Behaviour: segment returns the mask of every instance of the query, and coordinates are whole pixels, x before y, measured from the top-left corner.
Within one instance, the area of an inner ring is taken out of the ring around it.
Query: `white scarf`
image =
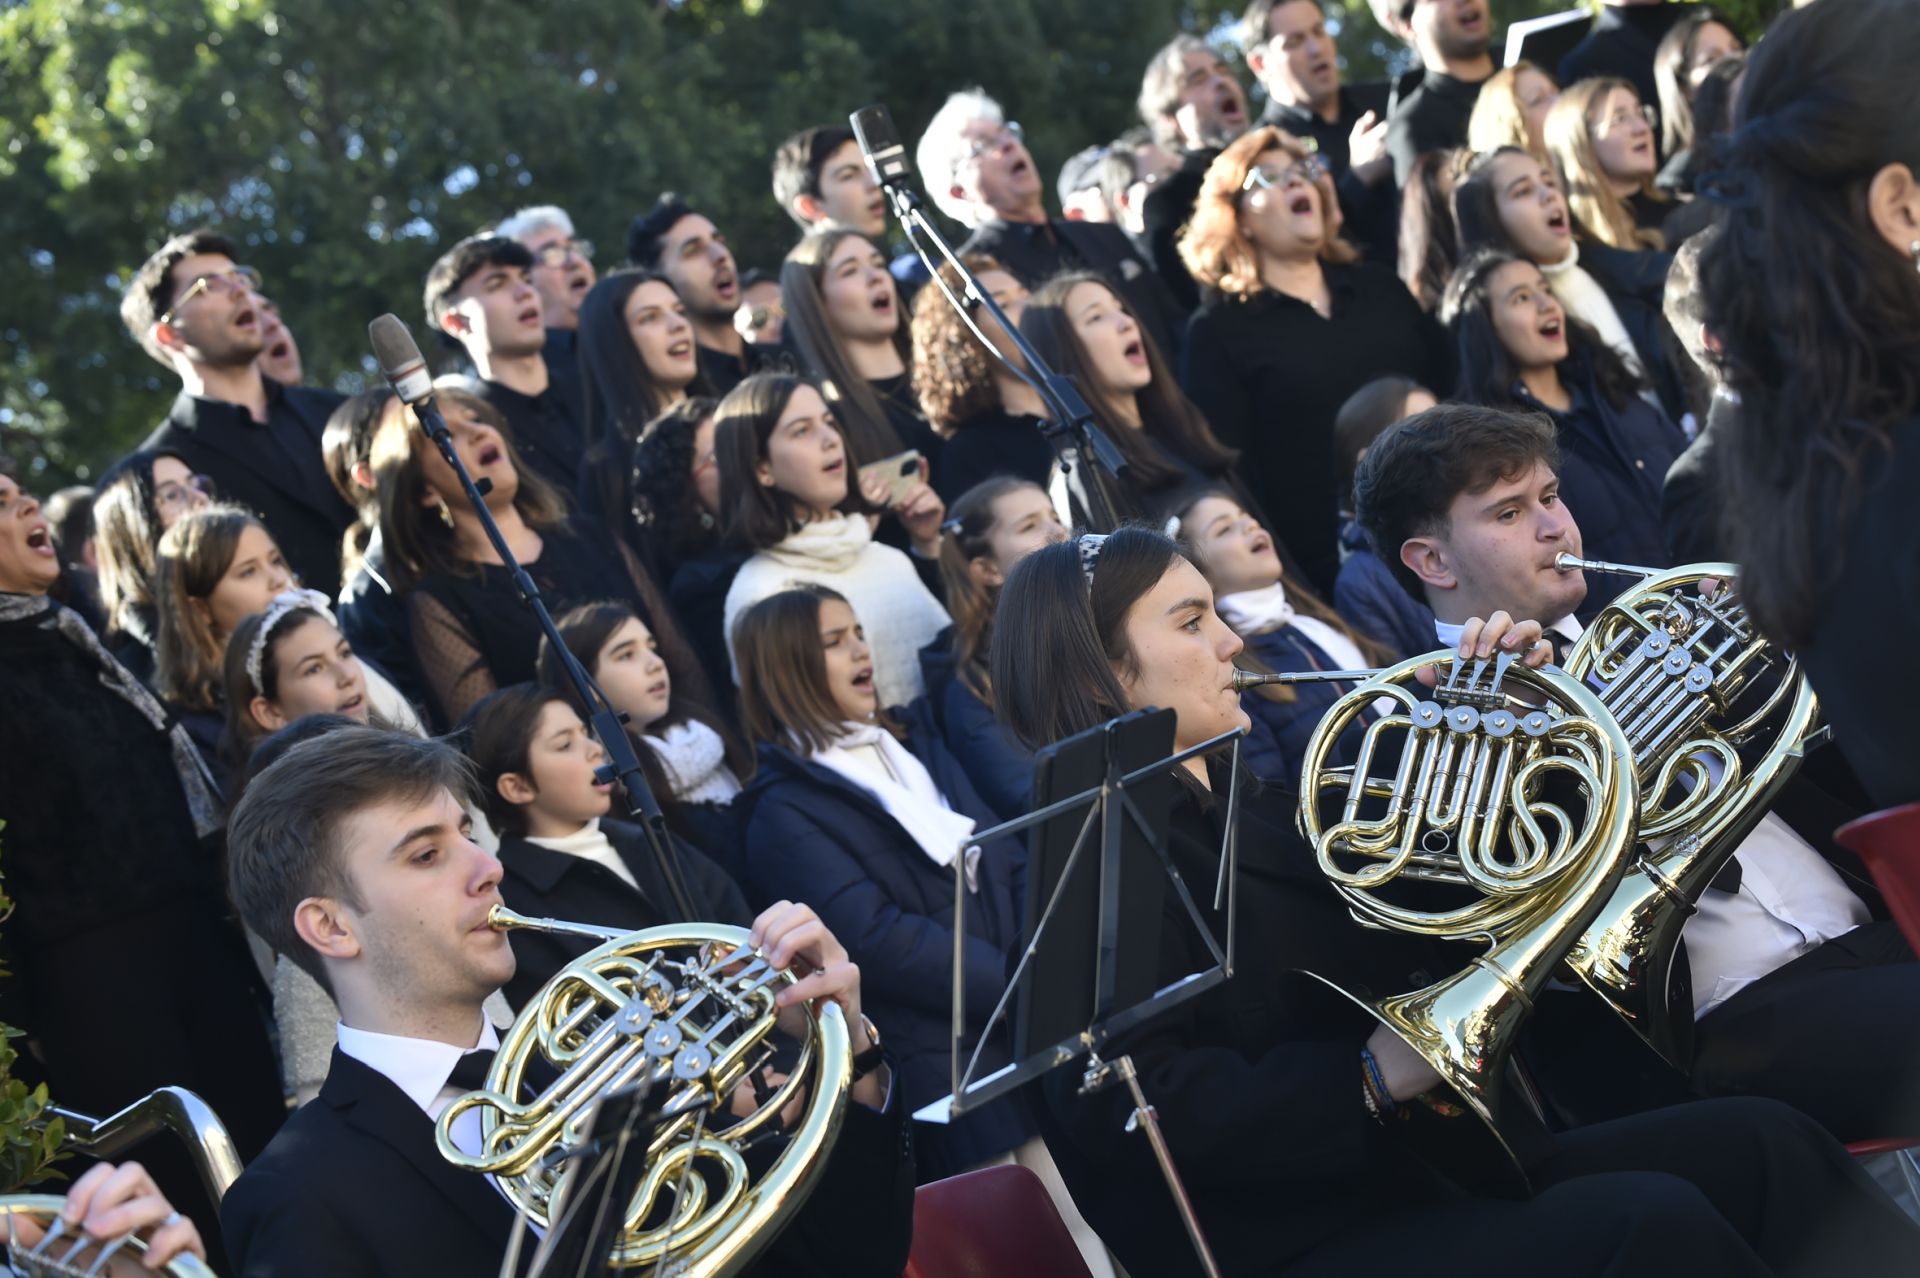
[[[762,553],[779,563],[798,569],[813,568],[821,572],[842,573],[852,568],[872,541],[871,527],[864,516],[836,513],[804,525]]]
[[[661,737],[645,733],[643,740],[653,751],[665,772],[675,798],[684,803],[726,804],[740,792],[741,784],[724,762],[724,742],[713,728],[696,719],[669,726]]]
[[[953,811],[922,763],[891,734],[877,724],[848,722],[830,747],[813,753],[810,758],[872,795],[936,865],[950,869],[964,841],[975,831],[975,820]],[[966,878],[969,892],[977,892],[980,849],[975,845],[966,847]]]
[[[1223,596],[1216,600],[1216,610],[1229,627],[1242,636],[1266,634],[1291,625],[1325,654],[1332,663],[1332,669],[1361,669],[1369,665],[1358,646],[1337,628],[1319,619],[1297,613],[1286,597],[1283,584],[1276,582],[1269,587]]]
[[[1612,301],[1598,282],[1579,265],[1578,244],[1570,244],[1568,256],[1561,262],[1540,267],[1556,297],[1570,314],[1596,330],[1604,342],[1618,354],[1638,378],[1645,380],[1647,376],[1639,355]]]

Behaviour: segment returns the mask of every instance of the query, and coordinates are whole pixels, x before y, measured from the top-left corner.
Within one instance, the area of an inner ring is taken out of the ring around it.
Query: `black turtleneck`
[[[1466,145],[1470,118],[1484,80],[1468,81],[1428,68],[1415,88],[1396,103],[1389,121],[1387,147],[1393,161],[1396,186],[1403,187],[1415,160],[1424,152]]]

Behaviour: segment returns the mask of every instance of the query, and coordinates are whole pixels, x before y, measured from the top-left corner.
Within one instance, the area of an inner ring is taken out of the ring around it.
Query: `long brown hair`
[[[155,607],[154,587],[157,547],[163,532],[155,508],[154,464],[165,455],[181,460],[175,452],[142,450],[123,458],[102,475],[93,504],[98,590],[109,636],[132,635],[144,644],[153,644],[156,636],[146,632],[146,613]]]
[[[843,227],[830,227],[807,235],[789,252],[780,274],[781,297],[788,319],[784,330],[817,380],[849,446],[851,468],[899,453],[904,446],[873,389],[849,362],[827,315],[822,284],[830,258],[845,240],[855,237],[872,244],[861,232]],[[905,369],[913,368],[912,344],[903,318],[892,339]]]
[[[1248,297],[1264,289],[1256,249],[1240,225],[1240,202],[1245,182],[1264,152],[1278,149],[1295,161],[1305,160],[1309,154],[1296,138],[1273,125],[1251,129],[1223,150],[1208,167],[1192,215],[1177,244],[1181,259],[1197,282],[1231,296]],[[1358,261],[1358,250],[1338,234],[1339,202],[1333,183],[1324,173],[1315,182],[1328,229],[1317,256],[1326,261],[1342,264]]]
[[[207,601],[232,564],[241,536],[248,527],[265,527],[250,511],[232,504],[217,504],[184,514],[160,539],[155,574],[155,593],[158,628],[155,674],[157,691],[167,700],[190,711],[210,712],[219,710],[227,640],[215,635],[210,617],[192,601]]]
[[[1139,432],[1125,426],[1118,401],[1101,390],[1065,305],[1074,287],[1093,283],[1107,290],[1120,310],[1133,317],[1124,299],[1102,275],[1077,270],[1054,277],[1029,299],[1019,326],[1043,360],[1073,379],[1127,462],[1134,485],[1148,492],[1168,488],[1187,478],[1183,471],[1160,456],[1147,439],[1158,441],[1200,471],[1217,476],[1225,474],[1239,458],[1238,452],[1221,443],[1200,411],[1181,390],[1157,344],[1143,325],[1137,332],[1151,375],[1148,385],[1135,394],[1141,425]]]
[[[794,500],[784,490],[758,482],[757,467],[768,457],[768,441],[796,391],[813,383],[789,373],[760,373],[747,377],[723,398],[715,409],[714,449],[720,476],[720,534],[727,543],[752,551],[774,547],[803,525]],[[848,461],[848,494],[837,508],[845,513],[864,512],[869,508],[858,490],[850,447]],[[829,404],[829,416],[844,441],[837,414]]]
[[[420,500],[426,491],[424,456],[437,447],[421,426],[413,410],[396,396],[386,403],[370,449],[375,479],[381,536],[391,577],[397,591],[408,591],[422,579],[437,574],[460,575],[477,572],[479,565],[462,557],[452,523],[429,510]],[[519,481],[513,504],[527,524],[539,531],[557,526],[568,514],[564,497],[523,462],[513,440],[511,431],[500,412],[470,392],[453,386],[436,385],[436,396],[443,402],[458,405],[497,431]]]
[[[1640,229],[1626,200],[1614,193],[1608,183],[1595,148],[1591,110],[1617,88],[1638,94],[1633,84],[1624,79],[1595,76],[1568,87],[1549,111],[1542,134],[1575,221],[1586,234],[1601,243],[1622,250],[1663,249],[1666,241],[1659,231]],[[1662,202],[1666,198],[1655,186],[1652,174],[1644,179],[1639,194]]]
[[[953,621],[956,676],[977,697],[990,704],[992,695],[989,662],[993,622],[999,590],[979,583],[970,570],[971,561],[991,554],[990,533],[999,520],[994,508],[1000,499],[1023,489],[1045,492],[1031,481],[1011,476],[995,476],[965,491],[950,507],[939,554],[945,604]]]
[[[848,602],[840,593],[817,583],[796,583],[793,587],[758,601],[737,618],[732,637],[739,670],[739,710],[746,732],[752,741],[818,753],[838,739],[844,718],[826,682],[825,657],[819,631],[821,606],[828,601]],[[881,709],[875,721],[902,740],[906,732]]]

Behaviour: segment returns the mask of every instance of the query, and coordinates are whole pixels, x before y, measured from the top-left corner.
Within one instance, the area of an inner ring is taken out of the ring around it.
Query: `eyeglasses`
[[[1310,185],[1317,181],[1326,171],[1325,162],[1317,155],[1309,155],[1283,168],[1257,167],[1250,169],[1242,185],[1241,190],[1284,188],[1296,181]]]
[[[185,482],[171,481],[158,485],[155,489],[153,501],[157,510],[168,512],[179,512],[195,508],[215,498],[215,486],[211,478],[203,474],[193,474]]]
[[[976,160],[991,151],[999,149],[1011,143],[1020,143],[1024,141],[1024,129],[1017,121],[1005,121],[995,132],[987,137],[973,139],[969,144],[965,157],[969,160]]]
[[[535,251],[533,255],[539,265],[554,267],[564,266],[576,256],[582,263],[590,263],[594,252],[593,243],[582,239],[571,239],[565,241],[548,244]]]
[[[264,284],[260,272],[253,267],[236,265],[227,270],[197,277],[157,320],[156,324],[170,324],[178,313],[201,292],[214,296],[227,296],[236,292],[260,292]]]
[[[1631,107],[1623,106],[1614,111],[1595,127],[1595,137],[1604,137],[1628,127],[1636,121],[1642,122],[1651,128],[1657,128],[1658,117],[1657,112],[1652,106],[1643,104]]]

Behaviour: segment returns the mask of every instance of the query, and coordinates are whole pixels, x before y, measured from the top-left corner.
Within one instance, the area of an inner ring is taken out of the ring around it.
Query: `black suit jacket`
[[[304,585],[332,596],[339,591],[341,536],[354,520],[354,511],[336,492],[322,465],[321,438],[328,416],[346,398],[334,391],[305,387],[284,387],[267,378],[269,421],[255,424],[242,406],[180,393],[167,416],[141,446],[174,452],[196,471],[212,477],[222,498],[252,509],[264,523]]]
[[[1151,268],[1135,254],[1132,243],[1119,227],[1107,224],[1051,219],[1047,224],[1056,240],[1052,245],[1032,228],[996,220],[978,226],[959,251],[992,255],[1028,288],[1036,289],[1052,276],[1066,269],[1086,269],[1099,273],[1114,286],[1142,327],[1149,332],[1168,361],[1174,361],[1185,332],[1186,311]]]
[[[500,1271],[514,1217],[511,1206],[484,1177],[448,1165],[437,1152],[433,1125],[403,1092],[379,1073],[337,1049],[318,1098],[301,1109],[227,1193],[221,1208],[221,1224],[240,1278],[426,1278],[489,1278]],[[850,1103],[826,1167],[799,1214],[748,1273],[766,1278],[833,1274],[856,1278],[893,1278],[905,1265],[911,1242],[913,1188],[911,1138],[897,1094],[884,1115]]]

